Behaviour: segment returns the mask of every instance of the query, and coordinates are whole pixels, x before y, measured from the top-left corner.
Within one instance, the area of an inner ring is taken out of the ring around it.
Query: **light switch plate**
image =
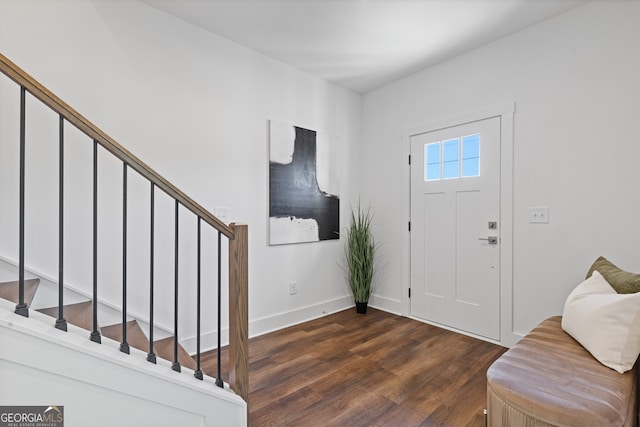
[[[228,223],[229,221],[230,209],[227,207],[217,207],[213,209],[213,214],[224,223]]]
[[[549,223],[549,207],[529,207],[529,223]]]

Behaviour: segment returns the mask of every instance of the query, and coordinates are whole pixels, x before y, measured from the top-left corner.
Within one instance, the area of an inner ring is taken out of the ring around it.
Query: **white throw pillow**
[[[594,271],[592,276],[577,286],[567,298],[564,308],[562,322],[562,328],[582,345],[602,364],[622,373],[632,368],[640,352],[640,293],[628,294],[618,294],[608,283],[598,271]]]

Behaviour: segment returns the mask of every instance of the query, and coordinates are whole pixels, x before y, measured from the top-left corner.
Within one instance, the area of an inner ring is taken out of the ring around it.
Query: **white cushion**
[[[618,294],[608,283],[598,271],[594,271],[593,275],[577,286],[567,298],[564,308],[562,322],[562,328],[582,345],[602,364],[622,373],[632,368],[640,352],[640,293],[628,294]]]

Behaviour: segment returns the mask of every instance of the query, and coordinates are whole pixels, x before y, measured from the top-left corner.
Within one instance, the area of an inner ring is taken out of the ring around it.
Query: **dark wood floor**
[[[365,315],[357,315],[354,308],[252,339],[249,343],[250,365],[249,426],[453,426],[482,426],[486,395],[486,371],[490,364],[507,349],[406,318],[372,309]],[[217,355],[213,352],[201,356],[202,370],[215,377]],[[228,378],[224,364],[228,354],[223,353],[223,378]]]

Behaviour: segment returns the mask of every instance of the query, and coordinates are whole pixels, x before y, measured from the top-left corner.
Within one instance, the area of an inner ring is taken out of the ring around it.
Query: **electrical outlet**
[[[290,295],[294,295],[297,294],[298,289],[297,284],[297,282],[293,281],[289,283],[289,293]]]

